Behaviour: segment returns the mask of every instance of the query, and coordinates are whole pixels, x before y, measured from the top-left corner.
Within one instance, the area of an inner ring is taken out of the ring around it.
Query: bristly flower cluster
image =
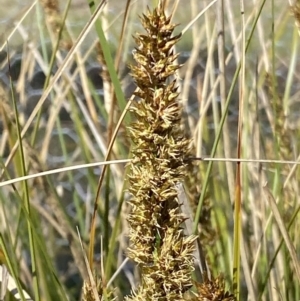
[[[84,281],[83,287],[82,298],[83,301],[93,301],[97,300],[95,296],[94,295],[94,291],[91,283],[89,282],[91,281]],[[101,282],[95,276],[96,288],[96,289],[99,299],[101,299],[103,295],[103,290]]]
[[[138,34],[135,38],[137,46],[134,53],[135,65],[130,67],[137,87],[135,94],[139,99],[132,110],[136,120],[129,129],[133,144],[130,180],[131,203],[132,211],[128,219],[130,226],[130,239],[131,245],[128,251],[129,256],[140,265],[142,282],[141,287],[131,299],[136,300],[183,300],[183,293],[192,286],[191,277],[193,262],[194,236],[185,237],[181,228],[185,218],[180,211],[180,205],[177,195],[176,185],[183,181],[186,165],[184,161],[189,151],[189,141],[185,139],[181,127],[181,106],[177,99],[178,93],[175,79],[171,80],[170,78],[180,66],[174,62],[179,55],[173,52],[172,48],[179,39],[181,35],[171,36],[176,25],[171,24],[171,19],[164,14],[163,6],[161,2],[154,11],[142,16],[141,21],[147,34]]]
[[[196,299],[198,301],[235,301],[236,299],[233,294],[229,293],[231,292],[225,290],[225,284],[223,279],[220,275],[219,277],[211,279],[212,280],[206,279],[203,283],[199,284],[196,284],[197,292],[198,290],[198,295]]]
[[[63,20],[60,11],[59,5],[59,1],[57,0],[40,0],[41,5],[44,9],[45,15],[46,20],[49,26],[50,31],[54,34],[53,38],[56,40],[58,37],[59,39],[58,34],[60,30],[63,25]],[[71,39],[66,29],[64,29],[62,33],[62,37],[60,39],[60,46],[65,49],[68,50],[72,47],[72,43]]]
[[[300,1],[298,0],[296,0],[293,6],[291,6],[291,10],[295,18],[295,23],[298,29],[299,36],[300,34]]]

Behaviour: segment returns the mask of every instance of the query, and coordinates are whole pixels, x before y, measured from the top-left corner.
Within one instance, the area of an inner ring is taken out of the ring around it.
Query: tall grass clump
[[[0,301],[79,301],[125,300],[254,301],[300,301],[299,225],[300,203],[300,122],[299,88],[300,84],[299,34],[300,14],[299,0],[255,0],[251,1],[209,0],[137,0],[62,1],[54,0],[2,0],[0,14],[0,266]]]
[[[138,99],[134,104],[131,110],[135,118],[134,123],[128,128],[133,142],[132,157],[129,176],[132,210],[128,219],[130,230],[129,234],[130,244],[128,251],[129,257],[139,264],[141,276],[141,284],[138,290],[127,300],[184,300],[184,293],[192,286],[191,275],[193,268],[193,255],[195,236],[184,236],[182,225],[186,217],[181,212],[180,208],[181,204],[178,198],[177,185],[183,181],[186,169],[185,160],[189,152],[189,142],[184,135],[181,122],[181,105],[178,99],[178,88],[174,75],[180,66],[175,62],[179,55],[174,52],[173,47],[181,35],[172,36],[175,25],[171,23],[171,17],[166,17],[161,0],[157,8],[141,17],[141,21],[146,33],[135,35],[136,47],[133,54],[136,64],[130,66],[132,76],[137,87],[134,94]]]

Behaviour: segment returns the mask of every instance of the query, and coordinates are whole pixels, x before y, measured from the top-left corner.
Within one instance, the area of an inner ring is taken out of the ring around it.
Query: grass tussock
[[[0,300],[69,301],[131,300],[248,301],[283,301],[300,300],[300,273],[298,231],[300,225],[299,120],[300,113],[299,96],[299,0],[285,4],[280,1],[239,2],[239,7],[226,0],[209,2],[197,1],[106,1],[66,2],[42,0],[24,8],[1,33],[0,62],[0,271],[1,286]]]

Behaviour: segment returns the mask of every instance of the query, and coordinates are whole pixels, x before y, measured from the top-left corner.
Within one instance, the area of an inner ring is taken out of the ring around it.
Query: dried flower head
[[[203,283],[197,283],[196,286],[198,294],[197,299],[199,301],[235,301],[236,299],[233,294],[225,290],[225,284],[224,279],[220,276],[216,278],[212,278],[211,280],[207,279],[207,277]]]
[[[178,199],[176,185],[183,180],[186,167],[184,160],[189,151],[189,142],[184,136],[181,126],[181,105],[177,99],[178,93],[175,79],[171,79],[175,72],[180,66],[174,62],[178,56],[172,49],[174,45],[179,39],[181,35],[173,36],[173,30],[177,26],[171,23],[171,18],[166,16],[164,12],[162,1],[154,11],[142,16],[141,21],[147,34],[137,34],[135,38],[137,46],[134,53],[136,64],[131,66],[132,75],[138,88],[134,94],[139,98],[132,109],[135,119],[129,130],[133,144],[131,170],[129,177],[130,185],[132,211],[128,219],[130,226],[130,231],[129,235],[131,243],[128,254],[133,260],[140,264],[142,277],[142,286],[132,298],[136,300],[181,300],[185,291],[192,286],[190,273],[193,267],[193,254],[195,236],[185,237],[182,227],[185,217],[180,211],[180,204]]]
[[[94,295],[94,291],[91,283],[89,282],[91,281],[86,280],[83,285],[82,300],[87,301],[93,301],[97,300],[95,296]],[[96,284],[96,289],[100,300],[103,294],[103,288],[100,279],[95,278]]]
[[[58,34],[61,28],[64,27],[63,20],[62,15],[61,17],[59,2],[58,0],[40,0],[40,2],[44,10],[46,20],[48,24],[51,33],[55,39],[59,38]],[[71,39],[66,29],[64,29],[62,33],[62,37],[60,39],[60,46],[68,50],[72,47],[72,43]]]
[[[292,7],[291,5],[291,9],[293,16],[294,14],[295,22],[295,23],[298,28],[299,35],[300,33],[300,1],[298,0],[296,0],[296,1]]]

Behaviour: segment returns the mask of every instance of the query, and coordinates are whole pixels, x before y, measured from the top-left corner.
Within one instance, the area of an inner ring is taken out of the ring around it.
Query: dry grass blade
[[[23,128],[21,134],[21,138],[23,138],[28,129],[47,98],[47,97],[60,77],[77,50],[94,24],[97,20],[102,10],[105,1],[103,0],[98,6],[94,13],[91,17],[88,23],[87,23],[69,52],[57,71],[53,77],[51,81],[38,102],[35,107]],[[18,147],[18,142],[16,142],[9,155],[5,163],[5,167],[7,167],[14,155]],[[2,178],[4,173],[4,169],[1,173],[0,178]]]
[[[242,180],[241,163],[238,161],[236,169],[236,180],[234,208],[234,235],[233,266],[233,280],[234,294],[237,300],[239,301],[241,297],[240,286],[240,271],[241,267],[240,254],[241,238],[242,214]],[[242,26],[241,31],[242,35],[241,44],[241,69],[239,81],[239,108],[237,138],[237,158],[241,157],[243,149],[242,148],[243,131],[244,115],[245,91],[245,58],[246,54],[245,31],[244,1],[240,0],[241,20]]]
[[[3,50],[11,38],[17,30],[20,25],[28,15],[33,8],[34,8],[38,1],[36,0],[30,5],[30,6],[19,21],[16,23],[15,27],[12,31],[8,36],[6,39],[5,43],[0,47],[0,52],[3,51]]]
[[[195,22],[208,10],[211,6],[217,2],[217,0],[214,0],[210,2],[205,8],[205,9],[202,10],[194,19],[190,21],[182,31],[182,35],[184,35],[189,28],[192,27]]]
[[[96,280],[95,282],[94,276],[91,270],[83,245],[79,231],[78,227],[77,230],[78,236],[82,250],[82,254],[84,258],[85,263],[88,274],[88,279],[89,277],[87,284],[91,290],[93,294],[93,297],[95,301],[100,301],[99,295],[97,289]]]
[[[276,222],[279,228],[290,254],[295,270],[299,282],[300,284],[300,265],[296,251],[294,246],[287,231],[280,212],[278,208],[275,200],[271,192],[265,184],[264,188],[264,192],[265,196],[270,206],[274,216]]]
[[[116,160],[112,160],[101,162],[90,163],[74,165],[41,172],[30,175],[28,175],[21,177],[17,177],[13,179],[1,182],[0,187],[10,185],[22,181],[36,178],[46,176],[46,175],[57,174],[68,171],[77,170],[85,168],[96,167],[104,165],[120,164],[125,163],[129,163],[132,159],[120,159]],[[254,159],[232,158],[222,158],[196,157],[194,158],[188,158],[188,160],[194,160],[206,162],[214,161],[215,162],[229,162],[238,163],[236,162],[245,163],[250,163],[257,164],[255,163],[274,164],[285,164],[294,165],[294,167],[289,175],[291,178],[292,172],[297,165],[300,165],[300,161],[295,161],[273,160]],[[114,136],[118,133],[116,132]]]
[[[0,187],[1,187],[13,184],[18,182],[36,178],[45,176],[53,174],[58,174],[63,172],[82,169],[82,168],[97,167],[102,165],[106,165],[117,164],[127,163],[131,161],[130,159],[125,159],[123,160],[116,160],[101,162],[77,165],[66,167],[50,170],[34,174],[21,177],[17,177],[13,179],[1,182]]]
[[[95,230],[96,220],[96,215],[98,207],[98,200],[100,193],[100,189],[101,189],[105,174],[107,167],[108,164],[105,164],[104,166],[98,182],[97,190],[94,202],[94,207],[91,221],[90,232],[89,254],[89,261],[91,269],[93,266],[93,258],[94,250],[95,234],[96,228]],[[118,133],[119,129],[124,118],[133,100],[133,96],[128,102],[119,120],[108,147],[107,153],[105,157],[105,161],[108,160],[111,151]]]

